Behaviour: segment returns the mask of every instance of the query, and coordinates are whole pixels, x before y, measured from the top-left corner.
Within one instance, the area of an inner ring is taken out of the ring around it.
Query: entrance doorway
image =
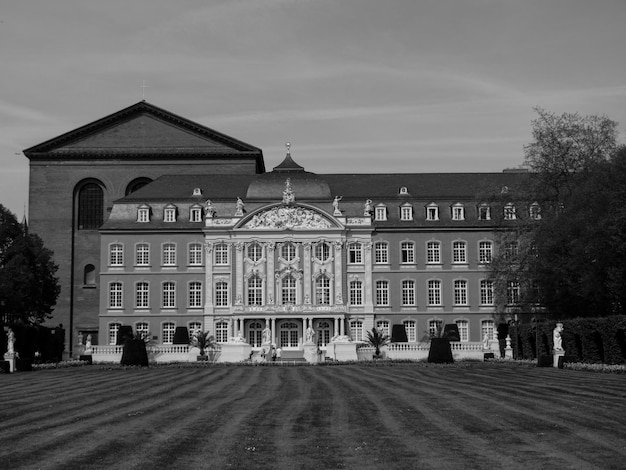
[[[298,348],[299,344],[300,332],[300,327],[297,323],[293,322],[284,322],[279,325],[279,342],[278,347],[285,349],[291,348],[293,349]]]

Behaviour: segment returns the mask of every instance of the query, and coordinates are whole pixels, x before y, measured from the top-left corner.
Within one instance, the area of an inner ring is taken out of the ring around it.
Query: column
[[[311,242],[307,241],[302,244],[303,248],[303,277],[302,281],[303,285],[303,294],[304,304],[312,304],[311,287]]]
[[[364,250],[364,267],[365,271],[364,276],[364,284],[365,294],[364,298],[365,302],[364,304],[367,310],[373,311],[373,295],[374,295],[372,283],[372,245],[371,241],[363,242]]]
[[[235,280],[235,305],[243,305],[244,291],[243,293],[244,288],[243,284],[244,268],[243,258],[244,244],[243,242],[235,242],[235,250],[236,254],[235,259],[234,268],[236,272]]]
[[[214,312],[213,293],[213,273],[212,269],[213,265],[212,260],[213,247],[213,243],[205,240],[205,287],[204,285],[205,295],[204,314],[211,314]]]
[[[333,242],[334,250],[334,302],[330,302],[336,305],[343,305],[342,278],[342,248],[343,244],[341,240]]]
[[[266,291],[265,304],[269,305],[273,305],[275,302],[274,298],[275,292],[275,279],[274,275],[275,265],[275,242],[267,242],[266,245],[267,273],[266,271]]]
[[[272,340],[272,344],[277,344],[276,337],[276,319],[275,317],[271,317],[271,322]]]

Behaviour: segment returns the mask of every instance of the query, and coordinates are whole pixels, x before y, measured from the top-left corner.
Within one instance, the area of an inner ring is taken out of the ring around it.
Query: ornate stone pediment
[[[333,228],[335,225],[325,217],[317,212],[311,209],[303,207],[283,206],[278,206],[255,214],[251,219],[241,226],[241,228],[248,229],[271,230],[312,230]]]

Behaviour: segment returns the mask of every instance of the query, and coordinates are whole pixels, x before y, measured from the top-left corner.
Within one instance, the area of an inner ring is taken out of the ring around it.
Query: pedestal
[[[340,361],[357,361],[358,359],[356,348],[357,347],[356,343],[352,342],[335,342],[334,345],[334,350],[335,360]]]
[[[248,359],[252,350],[250,344],[244,343],[226,343],[220,345],[220,350],[216,356],[216,362],[242,362]]]
[[[12,373],[16,371],[16,354],[14,353],[5,353],[4,356],[4,360],[8,362],[9,362],[9,372]]]
[[[553,353],[553,367],[562,369],[563,367],[563,359],[562,359],[565,355],[565,351],[563,350],[554,350]]]
[[[305,343],[303,346],[304,353],[303,354],[305,360],[310,363],[315,363],[319,362],[319,358],[317,345],[313,343]]]

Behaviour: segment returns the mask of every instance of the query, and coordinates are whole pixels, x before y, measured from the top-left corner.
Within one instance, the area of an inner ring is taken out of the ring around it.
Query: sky
[[[553,112],[605,115],[619,123],[620,141],[626,144],[626,0],[283,0],[5,0],[0,7],[0,201],[21,220],[28,203],[28,161],[21,151],[144,100],[157,106],[262,149],[268,170],[282,162],[288,140],[294,160],[310,171],[320,173],[497,172],[523,164],[525,145],[531,142],[531,123],[537,106]]]

